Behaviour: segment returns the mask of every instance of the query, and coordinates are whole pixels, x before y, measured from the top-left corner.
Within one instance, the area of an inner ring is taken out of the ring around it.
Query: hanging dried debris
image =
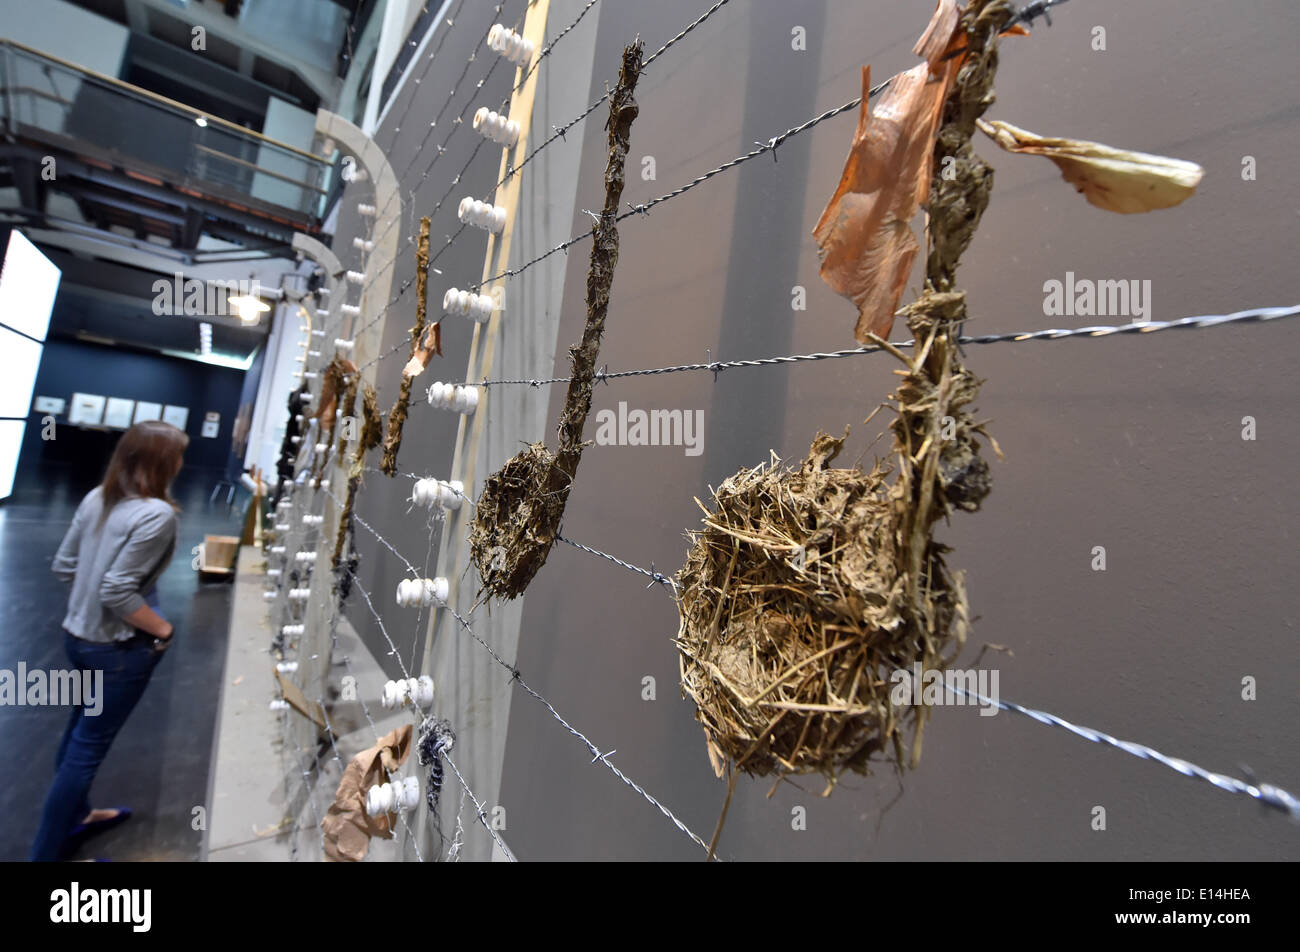
[[[339,406],[339,399],[349,391],[349,379],[354,380],[357,374],[357,368],[351,361],[336,355],[326,367],[323,375],[322,390],[320,405],[315,414],[319,424],[320,442],[328,447],[333,441],[336,417]],[[313,486],[318,489],[325,470],[328,453],[316,454],[313,469]],[[354,383],[352,393],[355,401]]]
[[[359,384],[359,374],[353,373],[350,378],[343,396],[341,416],[343,420],[354,420],[356,397]],[[349,424],[345,424],[340,430],[338,449],[338,459],[342,460],[346,454],[348,443],[348,430]]]
[[[1047,156],[1060,170],[1063,178],[1075,186],[1093,206],[1118,213],[1133,214],[1177,206],[1192,195],[1203,175],[1203,168],[1191,162],[1138,152],[1116,149],[1099,143],[1067,138],[1043,137],[1005,122],[980,120],[977,127],[1008,152]]]
[[[854,335],[860,344],[889,334],[919,247],[911,223],[919,208],[933,200],[931,189],[936,142],[944,105],[969,51],[958,28],[961,12],[955,0],[939,0],[931,21],[913,50],[926,61],[892,77],[873,109],[870,100],[870,67],[863,67],[859,122],[841,180],[813,231],[818,244],[822,279],[835,291],[853,301],[860,309]],[[964,188],[948,188],[946,198],[961,198]],[[1026,31],[1017,26],[1006,32],[1024,35]]]
[[[403,373],[398,397],[389,414],[387,434],[380,466],[381,471],[390,477],[395,475],[397,470],[397,455],[400,449],[404,424],[407,416],[414,375],[407,372],[412,367],[409,362]],[[417,308],[416,322],[411,331],[410,358],[415,359],[425,335],[426,329],[430,218],[426,216],[421,219],[418,235],[416,260]],[[440,335],[435,334],[437,350],[440,354]],[[429,358],[427,353],[423,360],[426,365]]]
[[[332,565],[336,570],[340,567],[347,538],[352,528],[352,516],[355,497],[360,484],[364,466],[364,457],[369,450],[379,446],[383,439],[383,422],[378,409],[376,392],[373,387],[367,384],[363,393],[363,418],[361,430],[350,468],[344,507],[340,515]]]
[[[371,786],[383,782],[396,773],[409,756],[413,730],[412,725],[408,724],[394,730],[378,740],[376,744],[354,756],[345,769],[332,802],[320,824],[323,834],[323,847],[327,862],[360,862],[366,857],[372,836],[391,840],[396,822],[392,814],[382,813],[372,817],[366,811],[366,793]]]
[[[998,36],[1016,15],[1008,0],[973,0],[950,27],[952,3],[943,0],[917,49],[948,88],[928,157],[899,163],[892,147],[854,171],[855,181],[875,181],[886,191],[885,175],[899,176],[902,192],[914,190],[913,169],[928,169],[929,245],[925,291],[906,311],[918,348],[911,359],[868,332],[907,366],[895,397],[893,483],[886,484],[889,467],[828,469],[844,440],[819,435],[799,469],[785,470],[774,463],[739,472],[717,490],[677,579],[681,622],[678,635],[683,692],[695,701],[714,769],[721,778],[729,765],[753,775],[821,773],[832,787],[841,770],[865,771],[878,754],[902,767],[919,763],[927,706],[895,705],[890,695],[892,671],[943,669],[956,657],[967,639],[968,613],[962,573],[950,571],[931,529],[954,509],[976,510],[990,489],[988,469],[974,435],[988,435],[968,411],[980,382],[962,366],[956,340],[966,314],[964,293],[953,289],[954,270],[987,204],[993,175],[969,147],[976,119],[991,102]],[[868,243],[856,245],[864,256],[873,253]],[[841,262],[852,271],[858,264],[845,256]]]
[[[532,444],[489,477],[479,498],[470,530],[471,556],[479,572],[486,594],[507,600],[521,595],[546,560],[560,526],[568,495],[581,458],[583,429],[590,407],[598,353],[606,318],[620,243],[616,223],[624,182],[624,167],[630,139],[630,128],[639,111],[633,95],[642,66],[642,45],[639,40],[624,50],[619,80],[610,97],[610,113],[607,123],[609,156],[605,175],[606,191],[602,212],[594,228],[587,287],[587,320],[579,344],[571,349],[572,373],[559,426],[559,452],[553,455],[543,443]]]

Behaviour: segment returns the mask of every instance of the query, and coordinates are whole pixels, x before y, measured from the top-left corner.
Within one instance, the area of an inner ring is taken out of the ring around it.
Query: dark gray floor
[[[158,585],[163,611],[176,624],[178,640],[156,670],[147,691],[118,736],[98,774],[90,799],[95,806],[131,806],[134,818],[88,843],[77,856],[127,860],[193,860],[199,857],[202,831],[194,829],[194,807],[204,806],[226,648],[231,594],[230,584],[201,582],[191,566],[192,550],[208,534],[239,534],[244,494],[241,490],[232,513],[222,502],[209,506],[208,496],[220,473],[186,468],[172,490],[182,508],[176,557]],[[21,660],[31,669],[66,667],[60,624],[65,608],[65,588],[49,573],[49,565],[81,497],[94,486],[97,474],[49,464],[21,469],[13,496],[0,506],[0,667],[13,671]],[[68,715],[65,707],[0,707],[0,762],[9,766],[0,793],[0,813],[9,821],[0,827],[0,861],[25,860],[52,774],[54,754]]]

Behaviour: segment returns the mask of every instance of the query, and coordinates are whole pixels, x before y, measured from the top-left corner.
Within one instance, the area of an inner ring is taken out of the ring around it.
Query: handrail
[[[258,139],[278,148],[316,162],[327,167],[331,164],[320,156],[246,128],[222,118],[150,91],[26,45],[13,39],[0,37],[0,46],[8,46],[82,74],[97,81],[111,85],[157,102],[193,118],[203,117],[207,123],[225,127],[234,132]]]
[[[258,174],[277,179],[298,187],[316,192],[320,195],[326,195],[328,190],[301,181],[297,179],[221,151],[197,143],[194,150],[218,157],[222,160],[253,170]]]

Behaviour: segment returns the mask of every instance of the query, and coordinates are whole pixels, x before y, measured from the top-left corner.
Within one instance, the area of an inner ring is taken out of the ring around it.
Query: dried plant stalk
[[[607,122],[609,155],[605,176],[606,192],[603,210],[593,229],[593,241],[587,284],[587,318],[580,342],[570,350],[573,370],[559,422],[559,454],[552,454],[543,443],[532,444],[489,477],[479,498],[470,530],[471,556],[479,572],[485,594],[509,600],[523,593],[546,559],[558,533],[568,496],[583,450],[582,434],[591,404],[592,390],[618,254],[619,238],[616,223],[624,182],[624,167],[630,140],[630,128],[639,111],[633,95],[642,65],[642,44],[638,41],[624,49],[619,81],[610,98],[610,114]]]
[[[376,392],[373,387],[367,384],[363,393],[363,422],[350,468],[344,507],[340,515],[335,547],[332,559],[332,567],[337,570],[341,566],[347,537],[352,528],[352,517],[354,501],[362,478],[365,454],[371,449],[380,445],[383,439],[383,421],[378,409]]]
[[[427,307],[430,217],[425,215],[421,220],[418,236],[416,259],[417,309],[416,322],[411,331],[410,357],[414,357],[425,334]],[[395,475],[397,470],[397,455],[400,449],[404,424],[406,420],[414,377],[403,373],[398,397],[390,412],[382,459],[380,465],[381,471],[390,477]]]

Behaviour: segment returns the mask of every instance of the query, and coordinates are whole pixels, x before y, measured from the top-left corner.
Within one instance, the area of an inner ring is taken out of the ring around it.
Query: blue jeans
[[[84,678],[94,671],[103,671],[101,707],[97,716],[87,715],[84,706],[74,706],[57,752],[55,777],[44,804],[40,827],[28,858],[32,861],[54,861],[62,858],[70,831],[90,813],[89,790],[99,767],[117,734],[142,695],[162,653],[154,650],[151,637],[141,635],[126,642],[97,643],[84,640],[65,632],[66,652],[73,666],[81,670]]]

